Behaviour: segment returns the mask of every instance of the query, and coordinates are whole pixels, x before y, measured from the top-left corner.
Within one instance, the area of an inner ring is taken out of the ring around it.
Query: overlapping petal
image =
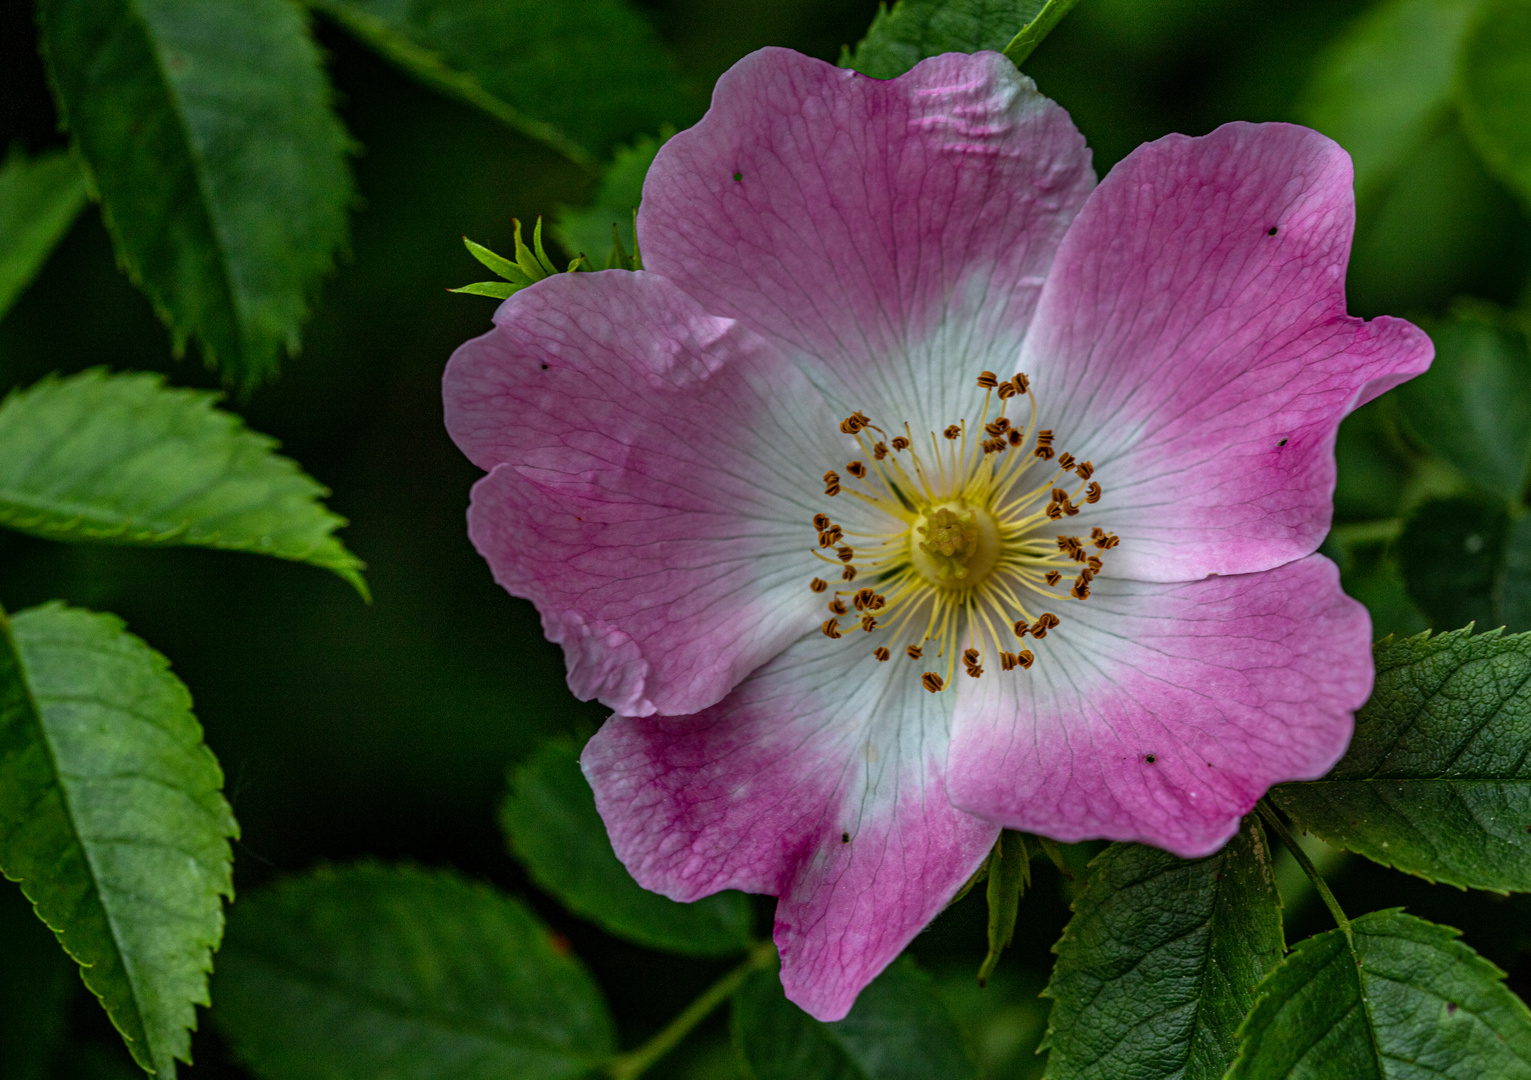
[[[611,718],[586,747],[582,761],[617,854],[641,885],[681,901],[729,888],[778,895],[775,936],[782,958],[782,978],[788,997],[822,1021],[843,1018],[859,992],[950,899],[987,853],[999,829],[952,807],[943,783],[952,697],[926,693],[906,664],[875,662],[868,635],[857,633],[840,642],[809,637],[763,667],[718,706],[692,717]]]
[[[805,584],[823,461],[844,454],[834,419],[816,390],[771,345],[730,319],[707,314],[690,298],[656,275],[613,271],[590,275],[559,275],[511,297],[496,314],[497,329],[460,347],[447,367],[445,390],[447,426],[464,453],[491,473],[474,488],[469,534],[506,590],[536,602],[549,638],[564,645],[572,691],[630,715],[694,712],[719,700],[733,685],[823,618]]]
[[[646,180],[638,227],[646,267],[672,279],[712,312],[735,317],[783,347],[805,368],[841,413],[873,407],[878,423],[909,421],[918,430],[938,429],[960,417],[977,372],[1012,366],[1062,234],[1094,184],[1089,152],[1067,115],[999,54],[945,55],[926,60],[896,80],[882,82],[782,49],[764,49],[743,59],[719,80],[707,117],[663,146]]]
[[[1240,819],[1272,783],[1321,777],[1343,753],[1352,731],[1352,713],[1371,692],[1370,620],[1363,606],[1343,594],[1334,565],[1316,554],[1267,572],[1170,584],[1101,579],[1089,600],[1062,608],[1064,624],[1036,646],[1037,663],[1020,678],[961,680],[946,774],[948,789],[957,806],[1005,825],[1067,841],[1101,838],[1149,843],[1190,858],[1216,851],[1236,830]]]
[[[1060,248],[1021,358],[1060,446],[1092,461],[1108,495],[1072,525],[1104,525],[1123,536],[1110,572],[1143,580],[1174,581],[1268,569],[1315,551],[1329,527],[1335,472],[1334,443],[1338,423],[1350,410],[1428,367],[1434,348],[1419,329],[1391,317],[1365,322],[1345,314],[1344,279],[1354,221],[1351,165],[1343,149],[1317,132],[1291,125],[1235,123],[1200,138],[1173,135],[1140,147],[1119,164],[1093,193]]]

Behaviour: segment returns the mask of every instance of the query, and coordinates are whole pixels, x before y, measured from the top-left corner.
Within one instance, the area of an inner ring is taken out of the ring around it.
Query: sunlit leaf
[[[238,829],[221,793],[222,773],[203,739],[185,688],[160,657],[113,618],[52,604],[0,620],[0,869],[20,886],[70,954],[81,964],[86,985],[98,996],[140,1065],[168,1080],[176,1075],[175,1060],[190,1061],[189,1029],[195,1026],[194,1004],[207,1004],[207,974],[223,929],[222,897],[232,896],[230,839]]]
[[[0,318],[31,281],[87,201],[84,179],[71,155],[56,151],[30,159],[14,150],[0,169]]]

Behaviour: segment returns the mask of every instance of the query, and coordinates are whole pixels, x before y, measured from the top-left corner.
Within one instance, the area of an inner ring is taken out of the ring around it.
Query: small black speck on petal
[[[1283,447],[1289,442],[1288,438],[1284,437],[1278,441],[1277,446],[1279,447]]]
[[[736,182],[742,182],[742,172],[738,172],[736,171],[733,175],[733,180]]]
[[[1267,231],[1267,236],[1273,236],[1277,235],[1278,231],[1278,226],[1271,226]]]
[[[1150,764],[1154,764],[1156,760],[1155,754],[1148,754],[1145,758],[1146,763]]]
[[[849,843],[851,839],[849,832],[842,832],[842,843]]]

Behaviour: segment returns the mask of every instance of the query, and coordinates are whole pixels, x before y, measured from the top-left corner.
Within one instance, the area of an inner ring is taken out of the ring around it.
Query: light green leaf
[[[1013,40],[1016,34],[1037,18],[1046,5],[1045,0],[898,0],[890,10],[882,4],[866,35],[853,52],[846,47],[839,64],[879,79],[889,79],[903,74],[923,59],[949,52],[1003,51]]]
[[[1047,0],[1042,10],[1021,29],[1003,51],[1005,56],[1019,67],[1077,4],[1080,0]]]
[[[275,440],[247,430],[237,416],[215,408],[216,393],[163,387],[160,376],[144,373],[109,374],[95,369],[65,379],[49,378],[8,396],[0,405],[0,525],[49,539],[144,546],[191,545],[264,554],[308,563],[333,571],[365,594],[360,563],[331,533],[345,523],[319,501],[328,491],[302,473],[296,463],[275,453]]]
[[[1457,53],[1477,4],[1477,0],[1389,0],[1368,10],[1321,58],[1298,115],[1304,122],[1338,141],[1353,156],[1357,198],[1365,208],[1381,195],[1410,157],[1450,119]]]
[[[1329,775],[1316,782],[1286,784],[1273,789],[1272,799],[1302,827],[1330,843],[1432,881],[1493,890],[1531,891],[1531,635],[1502,636],[1496,631],[1475,635],[1467,629],[1379,643],[1375,650],[1377,673],[1373,696],[1357,715],[1356,731],[1346,755]]]
[[[502,809],[501,821],[515,855],[525,864],[537,885],[576,913],[600,925],[617,936],[657,949],[699,956],[723,956],[741,952],[750,946],[752,914],[747,897],[735,891],[723,892],[685,905],[639,887],[616,857],[596,808],[593,794],[580,769],[577,752],[570,744],[554,743],[540,749],[512,773],[510,793]]]
[[[498,282],[479,282],[446,290],[452,293],[482,296],[503,300],[517,291],[519,287],[505,281]]]
[[[1392,1080],[1396,1078],[1446,1077],[1455,1080],[1524,1080],[1531,1077],[1531,1012],[1502,984],[1503,973],[1457,940],[1458,932],[1393,910],[1368,914],[1352,921],[1348,930],[1336,929],[1301,942],[1260,987],[1260,999],[1240,1030],[1241,1052],[1228,1080]]]
[[[421,81],[480,109],[590,169],[617,143],[662,124],[688,122],[696,111],[678,84],[673,65],[645,17],[625,0],[308,0],[313,5]]]
[[[1073,904],[1074,914],[1056,948],[1058,959],[1047,995],[1053,998],[1046,1080],[1111,1080],[1130,1075],[1136,1080],[1221,1080],[1238,1050],[1236,1031],[1254,1002],[1256,985],[1280,962],[1284,949],[1281,913],[1265,839],[1257,822],[1249,817],[1230,844],[1211,857],[1188,861],[1143,845],[1115,843],[1093,861],[1088,882]]]
[[[590,976],[522,902],[448,872],[366,865],[322,869],[265,890],[235,905],[214,988],[214,1021],[252,1071],[266,1080],[558,1080],[582,1075],[610,1056],[615,1041],[604,1001]]]
[[[1488,627],[1500,625],[1494,601],[1494,589],[1502,559],[1507,509],[1501,501],[1485,496],[1473,495],[1427,501],[1413,511],[1396,546],[1408,596],[1438,629],[1458,626],[1477,621]]]
[[[754,1080],[976,1080],[976,1071],[961,1043],[960,1034],[927,975],[906,957],[895,962],[862,991],[849,1015],[842,1021],[826,1024],[816,1021],[784,998],[777,973],[769,971],[753,975],[735,997],[732,1018],[735,1043]]]
[[[75,139],[114,240],[119,261],[152,301],[180,350],[189,338],[197,339],[205,360],[233,383],[247,388],[275,374],[282,352],[295,353],[310,299],[346,238],[346,215],[352,197],[345,133],[329,107],[329,90],[301,11],[288,0],[39,0],[41,39],[62,118]]]
[[[634,214],[639,204],[646,174],[658,150],[671,132],[667,130],[658,138],[640,135],[632,146],[619,147],[603,174],[593,202],[589,206],[578,208],[561,208],[554,220],[553,236],[572,255],[585,254],[598,266],[606,265],[604,257],[612,248],[612,227],[616,227],[623,246],[629,251],[635,248]]]
[[[16,886],[0,881],[0,1075],[9,1080],[44,1080],[65,1032],[71,992],[77,990],[76,969]]]
[[[65,152],[52,152],[30,159],[18,151],[13,151],[0,169],[0,318],[35,276],[82,209],[87,198],[84,179],[75,161]]]
[[[1531,203],[1531,7],[1522,0],[1488,0],[1463,46],[1459,70],[1461,111],[1464,127],[1490,170]]]
[[[195,1026],[194,1004],[207,1004],[207,974],[223,929],[222,897],[232,896],[230,839],[238,830],[221,792],[223,775],[203,740],[187,691],[162,658],[113,618],[51,604],[0,620],[0,869],[20,886],[69,953],[81,964],[86,985],[99,997],[140,1066],[168,1080],[175,1076],[175,1059],[189,1061],[189,1029]]]

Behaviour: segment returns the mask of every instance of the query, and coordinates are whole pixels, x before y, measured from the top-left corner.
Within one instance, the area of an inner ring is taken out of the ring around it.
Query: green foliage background
[[[315,29],[355,153],[350,163],[359,200],[338,271],[321,283],[300,354],[282,360],[282,376],[235,401],[238,412],[335,493],[328,506],[352,522],[341,538],[368,565],[369,609],[346,582],[303,565],[190,548],[157,551],[59,544],[0,529],[0,604],[12,612],[54,599],[115,614],[173,662],[228,778],[225,792],[240,822],[234,882],[242,894],[288,873],[365,856],[459,871],[522,895],[584,961],[608,998],[620,1046],[649,1036],[735,961],[649,952],[561,909],[511,857],[497,823],[507,775],[550,736],[587,737],[603,712],[568,696],[558,651],[543,640],[532,608],[500,592],[466,539],[463,516],[475,470],[451,446],[440,423],[439,376],[451,348],[487,327],[492,301],[444,291],[483,274],[455,239],[464,234],[498,251],[511,250],[511,218],[568,222],[561,235],[598,235],[569,208],[621,197],[575,161],[603,158],[614,136],[598,130],[563,155],[464,100],[470,93],[400,71],[320,15]],[[1531,530],[1503,500],[1525,494],[1526,447],[1432,444],[1429,431],[1459,430],[1524,387],[1530,363],[1503,311],[1525,306],[1531,243],[1525,149],[1482,165],[1472,143],[1484,110],[1458,112],[1420,80],[1417,123],[1363,158],[1361,218],[1349,285],[1354,313],[1415,316],[1456,350],[1473,377],[1435,392],[1393,395],[1350,420],[1342,434],[1336,533],[1328,547],[1383,632],[1454,628],[1472,618],[1531,630],[1531,601],[1504,584],[1507,571],[1531,577]],[[1175,130],[1200,134],[1226,120],[1298,120],[1344,128],[1310,93],[1327,52],[1373,5],[1363,0],[1084,0],[1024,66],[1076,118],[1103,173],[1138,143]],[[98,366],[165,372],[177,386],[217,388],[196,339],[180,362],[150,300],[119,272],[102,216],[88,209],[0,324],[0,390]],[[950,1006],[984,1078],[1040,1076],[1051,953],[1091,853],[1072,849],[1070,878],[1038,859],[1013,946],[983,992],[972,983],[987,942],[982,888],[953,907],[911,949]],[[675,64],[663,111],[635,108],[634,116],[692,122],[719,72],[752,48],[777,43],[834,61],[864,34],[878,7],[868,0],[653,0],[642,5]],[[19,1079],[134,1076],[122,1043],[32,914],[0,883],[0,958],[36,992],[8,1005],[15,978],[0,985],[0,1056],[12,1054],[4,1017],[34,1009],[40,1042],[3,1058]],[[1507,972],[1511,989],[1531,994],[1531,898],[1458,891],[1352,859],[1330,863],[1336,894],[1352,914],[1393,906],[1463,929],[1465,941]],[[33,4],[0,4],[0,142],[36,154],[63,146],[36,43]],[[724,1010],[649,1076],[729,1078],[737,1069]],[[511,107],[559,100],[556,81],[602,83],[598,52],[570,71],[527,57],[525,84],[483,88]],[[1333,926],[1298,879],[1278,865],[1289,942]],[[227,1044],[204,1021],[183,1077],[244,1077]],[[1325,75],[1388,95],[1387,69],[1361,66]],[[859,1062],[853,1028],[823,1060]],[[333,0],[322,8],[373,13],[400,5]],[[777,1008],[760,977],[747,990],[754,1009]],[[1409,566],[1452,565],[1455,579],[1428,572],[1403,585]],[[754,903],[757,932],[769,924],[769,903]],[[260,364],[274,363],[276,345],[262,338]],[[1499,307],[1454,308],[1465,295]]]

